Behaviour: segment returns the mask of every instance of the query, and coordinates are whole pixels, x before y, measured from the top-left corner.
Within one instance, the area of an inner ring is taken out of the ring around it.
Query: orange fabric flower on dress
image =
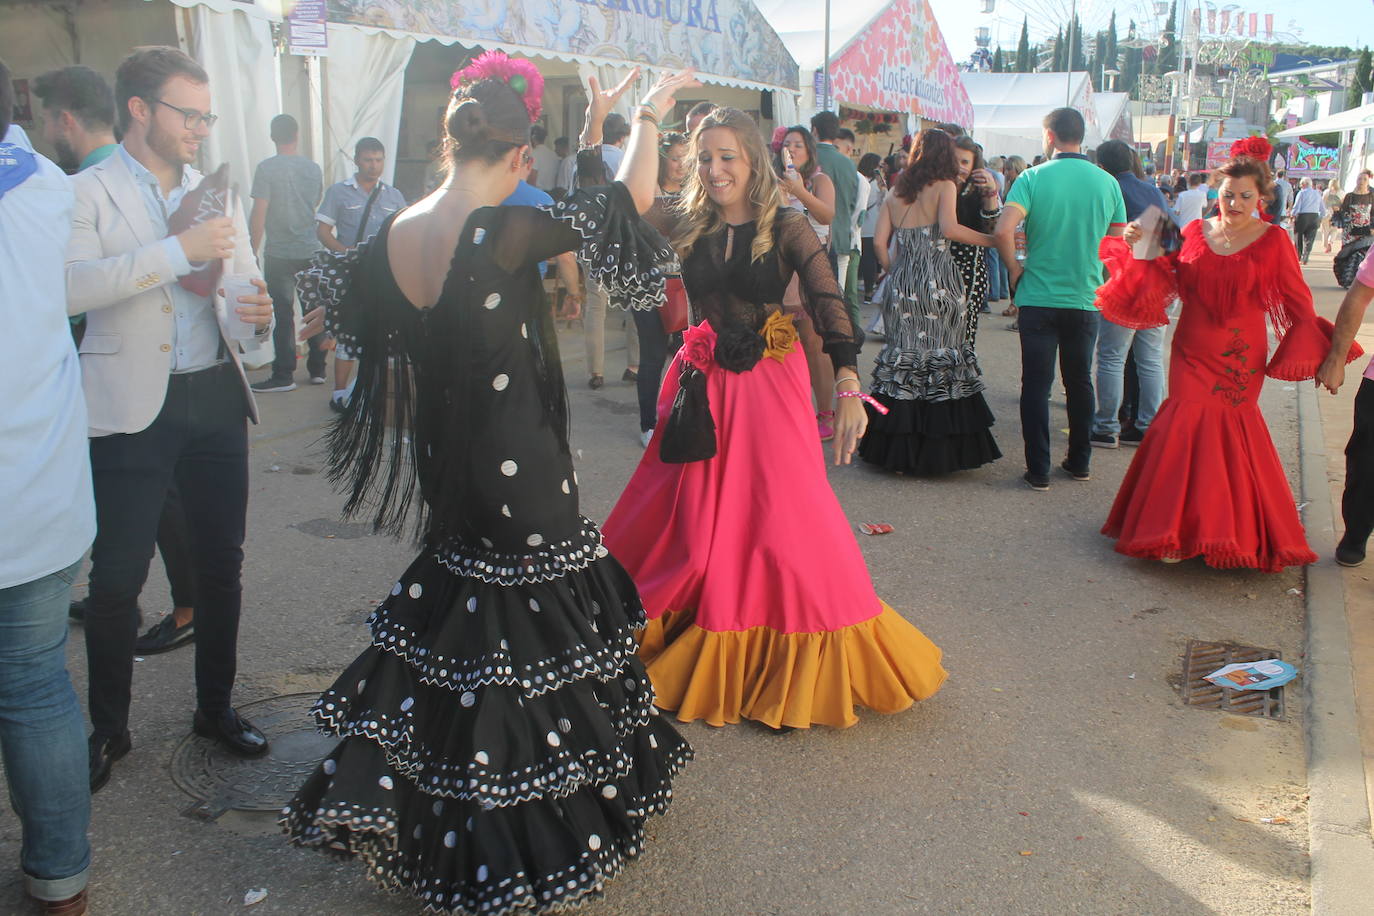
[[[798,336],[794,321],[781,310],[770,313],[760,333],[765,343],[764,356],[773,358],[781,363],[794,349]]]

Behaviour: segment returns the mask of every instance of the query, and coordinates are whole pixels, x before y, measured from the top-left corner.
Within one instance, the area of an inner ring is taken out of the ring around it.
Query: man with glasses
[[[251,251],[240,206],[234,218],[210,217],[173,236],[168,223],[186,198],[196,200],[200,174],[190,167],[214,124],[207,74],[194,60],[173,47],[147,47],[125,58],[116,72],[115,97],[123,140],[115,154],[74,178],[73,231],[66,258],[68,311],[87,313],[88,329],[80,348],[97,516],[86,621],[90,716],[89,765],[92,792],[109,780],[113,763],[132,749],[128,720],[138,614],[136,601],[148,571],[164,498],[172,481],[178,485],[190,530],[196,594],[196,707],[193,730],[241,756],[265,754],[268,739],[232,708],[248,483],[246,419],[257,420],[257,411],[237,354],[238,343],[226,335],[217,317],[217,304],[256,326],[259,339],[271,334],[273,309]],[[222,287],[204,296],[189,276],[218,259],[230,259],[229,273],[251,276],[258,293],[224,304]]]
[[[406,206],[405,198],[398,190],[382,181],[386,160],[385,146],[375,137],[364,137],[356,143],[354,160],[357,171],[352,177],[328,187],[316,215],[318,241],[329,250],[342,252],[355,247],[371,238],[389,216]],[[339,346],[335,350],[334,373],[335,383],[329,406],[336,412],[343,413],[351,389],[350,380],[355,360],[345,347]]]

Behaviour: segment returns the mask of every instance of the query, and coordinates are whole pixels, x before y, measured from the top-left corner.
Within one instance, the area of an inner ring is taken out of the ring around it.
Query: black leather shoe
[[[112,738],[92,734],[88,740],[90,779],[90,792],[95,793],[109,781],[113,763],[128,754],[132,747],[130,733],[126,730],[122,735]]]
[[[141,655],[160,654],[190,643],[194,641],[194,620],[179,628],[176,624],[174,614],[169,614],[136,640],[135,651]]]
[[[193,718],[193,730],[196,735],[212,739],[230,752],[242,757],[256,757],[265,754],[269,748],[268,741],[261,731],[250,722],[239,715],[234,708],[217,713],[208,713],[198,709]]]
[[[73,621],[84,622],[86,611],[86,599],[83,598],[69,603],[69,619]]]
[[[1336,548],[1335,559],[1339,565],[1347,567],[1358,567],[1364,563],[1366,552],[1362,545],[1348,544],[1343,537]]]

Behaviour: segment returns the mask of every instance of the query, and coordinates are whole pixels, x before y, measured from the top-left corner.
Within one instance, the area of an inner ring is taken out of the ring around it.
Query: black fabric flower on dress
[[[751,370],[762,358],[765,348],[765,342],[758,332],[742,325],[735,324],[726,326],[718,332],[715,353],[716,362],[723,368],[736,373],[740,373]]]

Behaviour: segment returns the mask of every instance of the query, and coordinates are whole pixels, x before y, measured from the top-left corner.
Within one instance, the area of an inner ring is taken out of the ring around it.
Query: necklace
[[[1219,221],[1218,228],[1223,236],[1223,247],[1229,250],[1232,246],[1232,241],[1224,226],[1224,222]]]

